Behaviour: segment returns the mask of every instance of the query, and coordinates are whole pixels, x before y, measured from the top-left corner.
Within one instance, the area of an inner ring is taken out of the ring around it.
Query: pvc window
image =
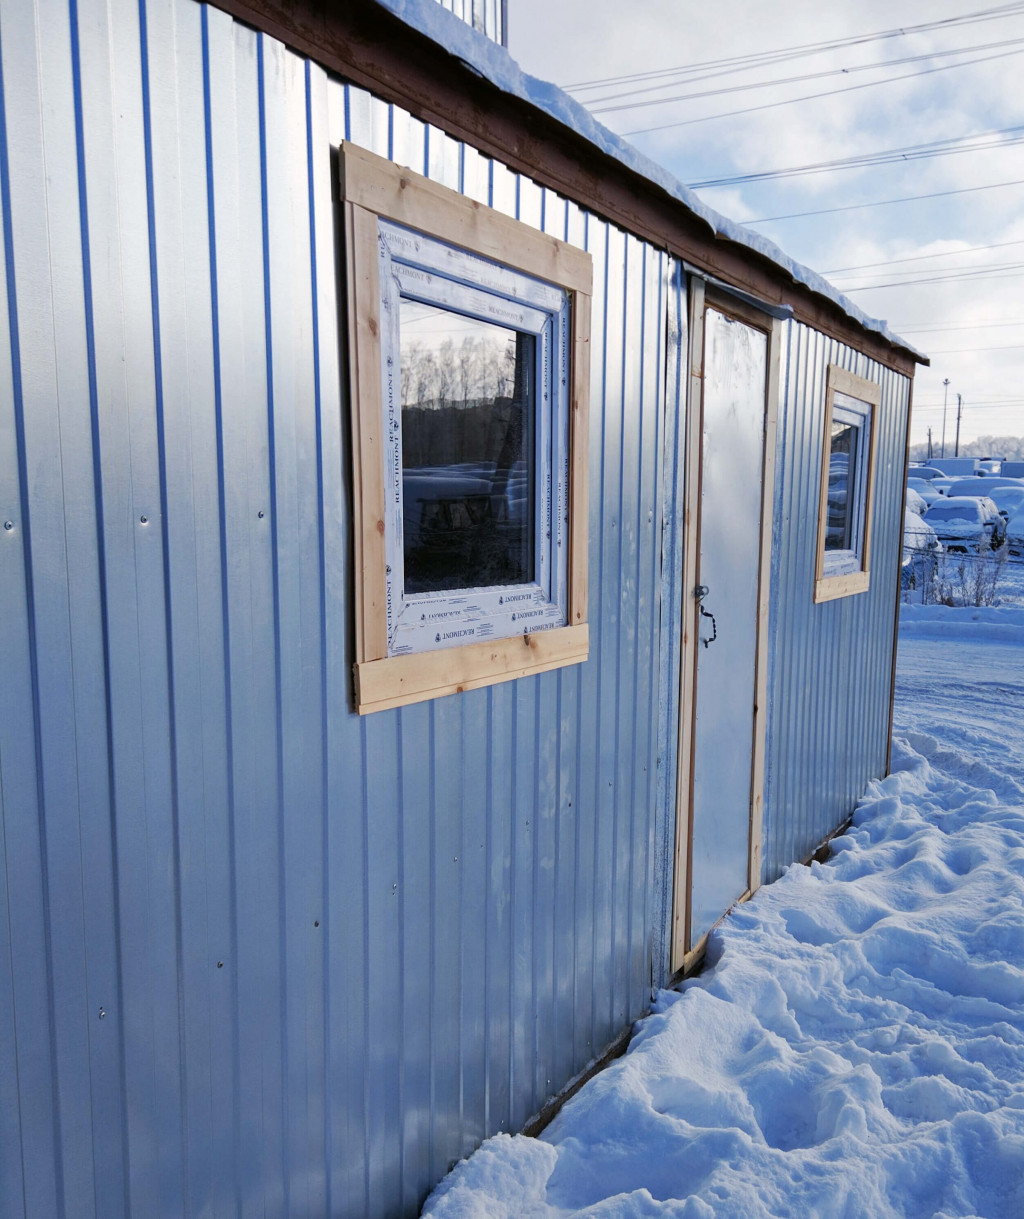
[[[343,144],[340,155],[341,195],[344,200],[352,404],[356,573],[356,705],[361,714],[579,662],[587,657],[586,590],[586,426],[591,267],[588,255],[362,150]]]
[[[880,386],[832,364],[828,369],[815,587],[815,602],[823,601],[867,591],[870,584],[870,545],[876,440],[876,413],[880,397]]]

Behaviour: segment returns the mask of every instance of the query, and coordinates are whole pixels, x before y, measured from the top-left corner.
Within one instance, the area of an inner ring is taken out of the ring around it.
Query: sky
[[[890,152],[888,161],[699,188],[706,203],[769,237],[791,256],[824,274],[860,306],[932,358],[915,381],[912,442],[924,442],[930,426],[937,456],[945,423],[945,453],[954,451],[958,397],[962,399],[960,441],[987,435],[1024,435],[1024,3],[959,0],[790,0],[784,5],[748,0],[698,4],[690,0],[635,0],[629,5],[600,0],[509,0],[509,51],[527,72],[570,89],[600,120],[689,185]],[[737,67],[720,62],[757,55],[763,62]],[[954,140],[952,154],[919,147]],[[806,53],[806,47],[843,40],[844,44]],[[856,206],[923,195],[931,198]],[[934,155],[906,155],[912,147]]]

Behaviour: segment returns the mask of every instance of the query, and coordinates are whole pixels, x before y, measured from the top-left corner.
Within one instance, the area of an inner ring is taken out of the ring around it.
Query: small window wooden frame
[[[585,660],[588,656],[587,593],[588,512],[587,507],[588,425],[592,264],[589,254],[351,144],[343,143],[339,151],[339,187],[344,219],[352,441],[355,584],[355,703],[360,715],[538,673]],[[437,650],[389,655],[385,452],[388,444],[383,406],[382,335],[382,292],[379,270],[381,222],[391,222],[505,268],[541,280],[565,292],[569,305],[567,366],[568,386],[568,483],[566,544],[560,548],[567,594],[564,624]]]
[[[878,384],[848,371],[834,364],[828,366],[822,457],[814,599],[818,603],[867,591],[870,585],[870,558],[879,408],[881,392]],[[857,523],[860,537],[859,551],[825,551],[826,538],[832,426],[835,413],[837,393],[854,399],[868,426],[867,464],[863,476],[863,491],[854,507],[861,517]]]

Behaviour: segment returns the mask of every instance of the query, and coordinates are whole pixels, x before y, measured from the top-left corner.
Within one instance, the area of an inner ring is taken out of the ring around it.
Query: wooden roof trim
[[[275,38],[329,70],[387,100],[620,227],[771,304],[790,304],[795,318],[836,339],[853,345],[871,358],[910,377],[921,358],[859,324],[832,301],[794,280],[781,265],[747,247],[715,235],[709,225],[666,191],[535,106],[496,87],[428,37],[409,26],[373,0],[347,0],[340,4],[322,0],[211,0],[216,7]]]

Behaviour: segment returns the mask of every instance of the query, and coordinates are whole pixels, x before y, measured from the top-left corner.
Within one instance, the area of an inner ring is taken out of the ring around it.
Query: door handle
[[[703,605],[703,600],[710,593],[709,587],[703,584],[698,584],[694,590],[694,596],[697,601],[700,616],[707,619],[710,619],[712,627],[712,636],[708,638],[699,637],[702,644],[706,648],[717,639],[717,625],[713,614],[707,611]]]

